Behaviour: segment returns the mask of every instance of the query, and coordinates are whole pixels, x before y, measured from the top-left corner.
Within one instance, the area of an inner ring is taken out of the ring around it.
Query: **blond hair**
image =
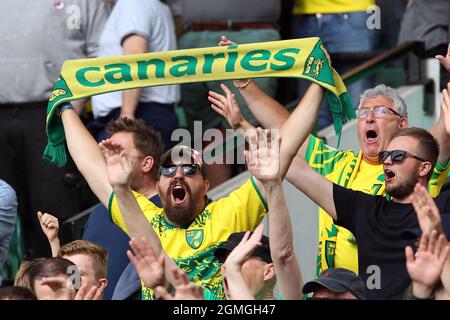
[[[108,254],[106,250],[103,246],[97,244],[90,241],[82,240],[76,240],[62,246],[58,253],[58,257],[71,256],[78,254],[85,254],[89,256],[93,261],[96,276],[98,280],[102,278],[107,278],[107,268]]]

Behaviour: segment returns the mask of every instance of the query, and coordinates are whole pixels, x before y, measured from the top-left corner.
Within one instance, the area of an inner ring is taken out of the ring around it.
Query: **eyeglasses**
[[[196,174],[198,169],[199,170],[200,170],[203,176],[203,171],[201,167],[197,164],[177,164],[179,165],[172,164],[174,165],[170,165],[160,166],[160,171],[163,176],[168,177],[174,176],[178,168],[180,167],[184,176],[192,176]]]
[[[384,118],[388,117],[390,113],[388,112],[390,111],[394,114],[400,117],[402,117],[400,114],[393,109],[389,107],[383,106],[373,106],[375,107],[367,108],[360,108],[356,110],[357,117],[360,119],[363,119],[367,117],[369,113],[369,110],[373,112],[375,117],[378,118]]]
[[[403,150],[394,150],[390,151],[383,151],[379,153],[379,159],[380,163],[384,163],[390,155],[392,161],[395,162],[399,162],[406,158],[407,157],[411,157],[423,162],[428,162],[425,160],[421,159],[421,158]]]

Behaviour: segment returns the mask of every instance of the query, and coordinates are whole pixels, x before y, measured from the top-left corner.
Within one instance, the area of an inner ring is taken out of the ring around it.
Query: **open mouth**
[[[387,182],[391,180],[395,177],[395,173],[392,171],[388,169],[386,169],[384,170],[385,178],[385,182]]]
[[[366,138],[368,143],[373,143],[377,141],[378,135],[376,131],[372,130],[368,130],[366,133]]]
[[[187,194],[186,190],[184,186],[180,184],[175,184],[172,188],[172,199],[175,204],[182,204],[186,199]]]

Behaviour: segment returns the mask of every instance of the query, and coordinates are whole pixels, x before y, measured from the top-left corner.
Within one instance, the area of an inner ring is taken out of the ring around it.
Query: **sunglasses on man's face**
[[[198,164],[180,164],[174,165],[176,164],[170,164],[172,165],[168,165],[160,166],[160,170],[162,175],[168,177],[174,176],[179,167],[180,168],[181,168],[184,176],[192,176],[196,174],[198,170],[202,171]]]
[[[383,151],[379,153],[379,162],[381,163],[385,162],[390,156],[393,162],[399,162],[408,157],[411,157],[423,162],[428,162],[425,160],[421,159],[421,158],[403,150],[393,150],[391,151]]]

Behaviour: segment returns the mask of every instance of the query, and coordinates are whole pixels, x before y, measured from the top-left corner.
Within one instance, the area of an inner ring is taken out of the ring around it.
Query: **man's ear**
[[[270,264],[266,264],[264,271],[264,281],[270,280],[271,279],[275,277],[275,271],[274,264],[272,263],[268,263]]]
[[[430,162],[422,162],[419,168],[419,176],[421,177],[425,177],[433,168]]]
[[[399,128],[404,129],[404,128],[408,128],[409,125],[408,120],[406,117],[402,117],[400,120]]]
[[[144,173],[148,173],[149,172],[152,170],[154,164],[154,160],[152,156],[146,156],[143,160],[142,162],[141,169]]]
[[[209,180],[205,179],[204,178],[204,181],[205,195],[209,190],[210,185]]]
[[[103,293],[108,283],[108,280],[105,278],[101,278],[98,283],[98,287],[100,288]]]

